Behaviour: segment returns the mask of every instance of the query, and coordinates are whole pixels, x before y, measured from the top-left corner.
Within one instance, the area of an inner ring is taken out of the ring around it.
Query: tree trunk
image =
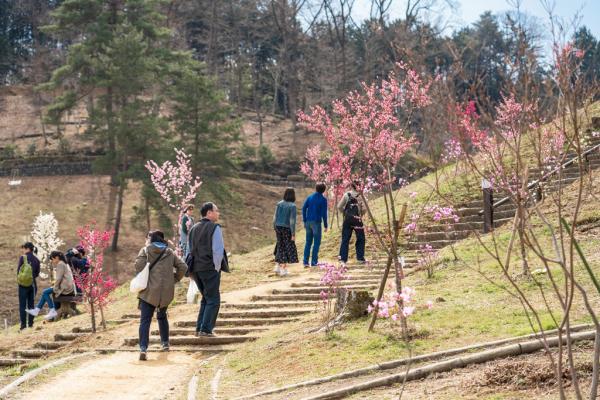
[[[111,247],[112,251],[118,251],[118,242],[120,230],[121,220],[122,216],[123,200],[125,186],[125,182],[121,182],[119,186],[117,198],[117,204],[115,221],[114,228],[114,234]]]

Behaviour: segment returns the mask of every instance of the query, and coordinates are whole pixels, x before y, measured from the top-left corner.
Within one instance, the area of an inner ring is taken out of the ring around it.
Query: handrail
[[[584,157],[596,150],[600,149],[600,143],[599,143],[582,153],[580,157],[576,156],[571,159],[558,167],[542,176],[541,178],[532,182],[527,186],[527,190],[531,189],[540,184],[539,183],[544,181],[561,170],[569,166],[581,157]],[[511,198],[509,195],[495,202],[492,206],[492,210],[493,209],[502,205],[509,201]],[[484,210],[480,210],[477,215],[482,215],[484,212]]]

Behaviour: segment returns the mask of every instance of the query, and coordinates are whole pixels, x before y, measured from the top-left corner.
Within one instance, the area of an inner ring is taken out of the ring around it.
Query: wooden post
[[[482,179],[483,203],[483,207],[484,211],[483,216],[483,233],[490,233],[493,229],[493,190],[489,181],[486,178]]]

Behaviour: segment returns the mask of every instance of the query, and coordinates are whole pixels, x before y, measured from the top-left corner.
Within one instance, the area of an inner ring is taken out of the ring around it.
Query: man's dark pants
[[[139,342],[140,350],[144,352],[147,350],[149,343],[149,336],[152,317],[157,307],[142,300],[139,300],[139,307],[141,314],[139,332]],[[161,342],[164,345],[168,345],[169,341],[169,326],[167,316],[167,307],[161,307],[163,308],[158,308],[157,317]]]
[[[197,285],[199,290],[202,295],[201,305],[198,316],[196,330],[198,332],[212,333],[215,326],[220,306],[220,271],[212,270],[208,271],[199,271],[195,272]]]
[[[27,327],[27,326],[31,327],[33,326],[34,316],[26,313],[25,309],[33,309],[35,306],[34,301],[36,290],[35,283],[29,287],[25,287],[18,285],[19,312],[20,318],[20,328],[23,329]]]
[[[362,225],[358,226],[352,226],[348,224],[344,224],[342,228],[342,237],[340,249],[340,255],[341,261],[346,262],[348,261],[349,244],[353,231],[356,235],[356,244],[355,242],[356,256],[357,260],[361,261],[365,261],[365,239],[364,228]]]

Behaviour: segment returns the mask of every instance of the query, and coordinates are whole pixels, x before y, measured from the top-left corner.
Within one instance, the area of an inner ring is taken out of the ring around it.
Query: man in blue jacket
[[[326,186],[323,182],[316,185],[316,192],[307,197],[302,208],[302,216],[304,225],[306,232],[306,241],[304,251],[304,260],[303,258],[304,267],[316,266],[318,263],[318,255],[321,239],[321,220],[323,223],[325,232],[327,232],[328,226],[327,220],[328,218],[327,210],[328,206],[327,200],[323,194],[326,190]],[[311,253],[312,246],[312,257],[309,265],[309,260]]]

